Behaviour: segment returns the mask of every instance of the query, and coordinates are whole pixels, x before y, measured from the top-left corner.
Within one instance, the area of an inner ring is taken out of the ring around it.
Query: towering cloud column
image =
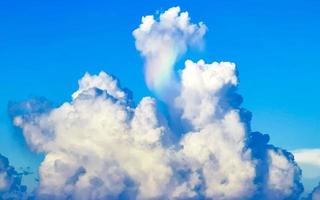
[[[151,15],[143,17],[140,27],[134,30],[133,34],[136,40],[136,47],[145,59],[145,76],[148,87],[164,100],[171,97],[170,96],[178,87],[175,76],[174,65],[179,57],[186,52],[188,46],[201,45],[203,37],[206,31],[206,27],[203,23],[195,24],[190,23],[188,12],[180,12],[180,7],[173,7],[163,13],[157,18]]]

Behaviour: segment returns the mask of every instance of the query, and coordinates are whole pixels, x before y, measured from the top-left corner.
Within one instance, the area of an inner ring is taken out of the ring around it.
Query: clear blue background
[[[205,38],[207,44],[203,52],[191,51],[179,61],[177,68],[181,67],[186,58],[197,60],[203,58],[208,62],[214,61],[231,61],[237,64],[241,81],[239,90],[244,98],[244,107],[253,112],[253,128],[271,135],[271,143],[291,150],[301,148],[314,148],[320,146],[320,77],[320,0],[268,0],[264,1],[254,0],[186,0],[182,1],[166,0],[126,0],[102,0],[98,1],[62,0],[32,0],[26,1],[0,0],[0,153],[5,154],[16,167],[30,166],[35,172],[42,157],[29,152],[21,136],[14,133],[7,111],[7,103],[11,100],[18,101],[34,96],[43,96],[58,104],[70,99],[70,95],[77,89],[77,81],[85,72],[96,73],[103,70],[118,77],[122,85],[131,89],[137,102],[143,96],[152,95],[145,86],[143,75],[143,61],[135,48],[132,32],[140,24],[141,16],[165,10],[170,7],[178,5],[185,11],[189,11],[192,21],[197,22],[202,21],[208,26],[209,30]],[[28,183],[31,184],[33,177],[29,178]]]

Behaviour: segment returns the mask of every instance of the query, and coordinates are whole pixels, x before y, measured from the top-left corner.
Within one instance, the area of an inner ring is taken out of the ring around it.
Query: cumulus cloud
[[[27,194],[26,192],[27,188],[26,186],[21,184],[22,178],[22,176],[26,174],[22,172],[21,173],[16,171],[14,167],[10,166],[9,161],[7,158],[0,154],[0,199],[6,200],[9,199],[27,199]]]
[[[40,197],[46,197],[62,199],[71,197],[77,199],[92,199],[115,198],[128,193],[136,193],[141,198],[151,198],[157,196],[161,196],[163,191],[170,183],[171,170],[167,163],[166,157],[168,152],[162,147],[161,140],[165,128],[160,125],[156,116],[154,100],[148,97],[144,98],[136,108],[132,108],[122,99],[123,95],[117,96],[117,92],[112,95],[113,91],[118,91],[125,96],[125,92],[120,89],[117,84],[113,87],[117,81],[102,71],[98,76],[85,75],[80,84],[79,94],[71,103],[66,103],[46,114],[32,119],[32,123],[23,117],[16,117],[15,124],[23,127],[26,138],[34,138],[27,141],[30,146],[37,151],[46,152],[47,154],[40,168],[40,184],[38,193]],[[90,88],[81,92],[81,84],[89,80],[93,80]],[[107,88],[113,88],[110,93],[102,87],[107,85]]]
[[[227,92],[228,88],[234,87],[237,83],[237,78],[235,74],[235,63],[224,62],[220,63],[214,62],[210,64],[206,64],[202,59],[197,63],[187,60],[185,64],[185,69],[181,73],[181,86],[180,95],[175,100],[175,105],[177,108],[182,110],[182,118],[188,121],[196,128],[201,128],[213,122],[228,112],[229,108],[223,107],[228,105],[222,103],[224,95],[223,93]]]
[[[226,90],[237,83],[234,64],[230,63],[220,63],[206,64],[202,61],[195,63],[187,61],[181,77],[182,92],[177,98],[177,108],[182,110],[182,117],[190,122],[189,130],[184,134],[176,144],[168,144],[166,139],[171,133],[165,122],[157,111],[155,100],[147,96],[135,107],[129,105],[123,98],[126,94],[115,79],[103,72],[96,76],[86,74],[80,82],[79,90],[73,94],[78,94],[71,102],[67,102],[51,111],[31,117],[27,115],[20,115],[15,118],[16,125],[21,127],[29,145],[32,149],[47,154],[40,167],[40,184],[37,193],[40,198],[61,199],[73,198],[78,199],[117,199],[123,197],[136,199],[161,199],[165,198],[174,199],[202,198],[225,199],[249,199],[261,194],[266,199],[282,199],[299,193],[299,171],[291,157],[281,151],[267,146],[249,146],[246,141],[250,134],[241,118],[241,109],[218,103],[229,94]],[[264,172],[264,176],[257,177],[258,162],[264,162],[268,170]],[[189,80],[190,75],[195,73],[189,67],[197,68],[199,75],[195,77],[201,88],[194,87],[194,80]],[[208,117],[198,118],[185,114],[190,106],[201,116],[201,112]],[[265,158],[254,157],[250,151],[262,151],[263,147],[267,153]],[[94,80],[89,88],[83,89],[80,84],[89,80]],[[195,94],[195,101],[186,103],[188,97],[184,94]],[[217,86],[200,86],[203,82]],[[117,97],[114,91],[124,94]],[[113,88],[110,93],[104,88]],[[259,139],[250,139],[253,144]],[[264,184],[263,189],[259,190],[260,184]]]
[[[145,59],[145,74],[147,86],[161,98],[165,100],[169,99],[168,92],[172,95],[172,91],[178,88],[175,78],[174,65],[179,56],[180,56],[186,52],[188,46],[197,46],[201,45],[203,37],[206,31],[206,26],[201,22],[197,24],[191,23],[188,12],[180,12],[180,7],[173,7],[162,13],[157,17],[150,15],[142,17],[142,23],[133,33],[136,40],[136,47]]]
[[[242,98],[237,92],[238,80],[235,63],[219,62],[206,63],[202,60],[195,62],[187,60],[176,81],[172,76],[163,83],[171,85],[173,79],[179,85],[169,106],[177,111],[182,130],[177,134],[166,119],[157,109],[156,100],[150,97],[143,98],[136,106],[133,102],[131,92],[123,89],[115,78],[102,71],[99,75],[86,74],[79,82],[79,89],[72,94],[72,101],[64,103],[60,106],[37,114],[24,112],[16,115],[14,119],[15,125],[21,127],[28,144],[35,151],[45,153],[45,158],[40,167],[40,184],[36,194],[39,199],[210,199],[221,200],[264,199],[268,200],[297,199],[303,190],[300,180],[301,172],[291,153],[268,144],[270,136],[257,132],[253,132],[250,127],[251,113],[240,106]],[[188,45],[200,41],[205,31],[205,26],[191,24],[187,13],[181,13],[179,8],[175,7],[161,14],[158,21],[152,16],[144,17],[139,28],[134,31],[137,47],[146,58],[146,69],[162,74],[162,66],[172,74],[174,63],[177,57],[186,51]],[[148,87],[156,89],[158,83],[155,77],[147,78]],[[175,51],[173,61],[165,63],[171,51]]]

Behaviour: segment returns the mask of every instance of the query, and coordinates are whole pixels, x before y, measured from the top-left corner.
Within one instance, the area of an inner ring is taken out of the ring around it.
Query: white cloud
[[[255,174],[254,164],[251,160],[250,152],[245,150],[245,143],[246,132],[244,126],[240,120],[238,110],[230,110],[220,106],[219,101],[224,97],[223,90],[230,85],[236,86],[237,82],[237,78],[235,74],[235,65],[232,63],[217,63],[207,64],[202,60],[196,63],[189,60],[185,63],[185,67],[181,72],[181,90],[175,101],[176,108],[181,110],[182,114],[182,119],[188,120],[190,131],[183,136],[181,143],[183,147],[181,152],[184,159],[194,172],[202,171],[204,181],[206,185],[205,191],[206,197],[217,199],[234,199],[239,197],[243,198],[248,197],[253,193],[255,187],[253,181]]]
[[[79,82],[79,90],[74,94],[78,94],[71,103],[66,103],[48,113],[31,118],[16,117],[16,124],[22,127],[28,143],[33,149],[48,153],[40,168],[40,174],[41,180],[38,194],[43,197],[52,194],[57,198],[66,198],[70,195],[78,199],[97,199],[109,196],[116,196],[128,190],[137,190],[137,198],[142,199],[169,197],[188,197],[200,195],[194,189],[199,185],[203,185],[205,196],[228,199],[251,194],[253,187],[254,167],[248,152],[244,152],[244,138],[245,132],[236,111],[229,112],[222,118],[210,124],[198,132],[186,133],[177,147],[183,145],[182,149],[174,150],[172,146],[166,147],[162,140],[169,132],[164,125],[161,125],[157,115],[155,101],[148,97],[144,98],[136,108],[131,107],[125,103],[122,98],[125,94],[117,98],[116,94],[124,92],[118,86],[114,86],[115,80],[110,78],[104,73],[100,73],[98,77],[87,74]],[[190,175],[183,179],[179,178],[176,172],[185,171]],[[91,88],[83,89],[83,81],[94,80],[89,84]],[[215,172],[211,171],[212,166],[216,168]],[[112,88],[111,93],[105,88]],[[132,181],[132,186],[125,185]],[[238,169],[242,169],[243,173],[239,173]],[[78,173],[79,169],[83,173]],[[202,153],[202,157],[198,156]]]
[[[177,143],[169,143],[165,141],[171,133],[157,112],[155,100],[149,97],[143,98],[137,107],[132,107],[121,96],[117,97],[117,93],[110,94],[107,87],[126,95],[117,84],[114,88],[107,84],[114,85],[115,79],[106,79],[106,73],[101,73],[97,76],[85,75],[84,80],[94,80],[86,90],[80,86],[74,99],[49,112],[29,117],[23,115],[15,118],[16,125],[20,126],[30,147],[39,152],[44,152],[46,156],[40,167],[40,185],[38,189],[39,197],[63,199],[69,198],[86,199],[117,198],[122,195],[128,195],[138,199],[160,199],[199,198],[203,196],[216,199],[240,199],[249,198],[257,193],[255,184],[256,172],[256,161],[251,155],[251,150],[246,148],[246,139],[248,134],[239,114],[240,110],[229,107],[220,107],[219,101],[224,97],[220,90],[231,83],[236,85],[235,68],[230,64],[205,64],[201,61],[193,64],[189,60],[187,66],[182,72],[183,89],[177,98],[184,102],[179,105],[178,109],[187,110],[191,105],[198,113],[207,112],[209,117],[201,119],[186,116],[191,125],[188,130]],[[288,197],[294,192],[295,180],[295,167],[285,155],[279,154],[271,154],[269,186],[269,190],[275,188],[281,197]],[[206,88],[203,84],[193,93],[195,99],[204,99],[213,94],[212,101],[204,101],[208,106],[203,106],[197,102],[187,102],[186,92],[191,94],[195,89],[188,78],[189,66],[199,68],[199,82],[209,79],[212,84],[220,86]],[[214,114],[217,109],[226,109],[218,115]],[[229,66],[232,72],[224,73]],[[215,107],[209,111],[207,107]]]
[[[181,133],[175,133],[167,120],[157,111],[156,101],[149,97],[143,98],[137,106],[133,106],[131,97],[119,85],[116,79],[103,72],[98,75],[86,74],[79,82],[79,89],[73,93],[71,102],[66,102],[59,107],[43,113],[22,114],[15,117],[15,124],[23,129],[23,133],[29,146],[36,151],[43,152],[46,156],[40,167],[40,185],[37,192],[39,198],[74,199],[116,199],[120,198],[133,199],[199,199],[203,198],[219,200],[255,199],[293,199],[301,194],[300,179],[300,172],[290,153],[267,144],[265,136],[259,133],[252,133],[250,129],[250,119],[245,118],[236,89],[238,83],[235,64],[226,62],[206,64],[203,60],[195,63],[188,60],[181,71],[179,79],[175,80],[179,86],[169,106],[179,113],[177,117],[181,124]],[[156,20],[151,16],[144,17],[139,28],[134,31],[137,47],[146,58],[147,69],[165,76],[164,84],[170,85],[173,80],[173,66],[178,56],[185,52],[188,45],[200,42],[205,31],[204,25],[190,24],[188,14],[180,12],[180,8],[174,7],[160,15],[160,19]],[[157,89],[159,82],[147,73],[147,83],[152,89]],[[169,140],[173,134],[176,140]]]
[[[84,76],[79,82],[79,88],[72,96],[73,99],[77,98],[80,94],[82,94],[88,90],[92,89],[93,88],[98,88],[101,90],[107,90],[109,94],[119,99],[124,99],[126,98],[126,94],[117,87],[118,83],[117,80],[112,77],[104,72],[100,72],[99,76],[94,75],[92,76],[87,73]]]
[[[146,82],[149,88],[162,98],[170,98],[168,94],[169,90],[175,90],[176,84],[174,69],[174,65],[178,57],[186,52],[188,46],[201,45],[203,36],[206,31],[206,26],[201,22],[198,24],[191,24],[188,12],[180,12],[180,7],[173,7],[160,14],[159,19],[151,15],[143,17],[140,27],[134,30],[133,34],[136,40],[136,48],[139,50],[146,61],[145,68],[145,72]]]
[[[97,76],[85,75],[80,84],[87,80],[94,80],[91,84],[91,88],[81,92],[81,84],[77,96],[71,103],[67,103],[45,115],[35,118],[32,123],[22,121],[19,125],[24,127],[24,133],[30,146],[39,151],[47,152],[46,158],[41,165],[40,170],[41,181],[39,191],[40,197],[52,194],[59,198],[67,198],[69,194],[78,199],[97,199],[118,195],[126,189],[126,182],[135,181],[135,187],[139,186],[139,197],[148,198],[161,195],[165,187],[169,184],[172,171],[167,165],[165,157],[167,152],[161,146],[161,138],[164,128],[159,125],[155,115],[154,100],[150,98],[144,98],[135,110],[125,104],[117,97],[110,93],[102,87],[111,88],[113,92],[121,90],[113,85],[115,80],[106,78],[105,72]],[[83,167],[84,172],[80,174],[75,173]],[[103,94],[97,93],[97,88],[103,90]]]
[[[217,119],[221,113],[228,109],[222,108],[219,101],[223,98],[224,87],[234,86],[237,85],[237,78],[235,72],[235,63],[224,62],[220,63],[214,62],[210,64],[206,64],[202,59],[197,63],[187,60],[185,64],[185,69],[181,73],[181,88],[180,95],[175,100],[175,105],[177,108],[182,110],[182,118],[188,120],[194,127],[201,128]]]
[[[205,195],[207,198],[220,199],[241,199],[250,197],[253,193],[255,189],[253,181],[255,174],[254,164],[251,160],[250,153],[244,150],[244,135],[245,133],[242,125],[239,121],[238,113],[234,112],[231,112],[226,115],[224,119],[218,120],[214,123],[210,124],[198,132],[188,132],[183,138],[181,142],[183,148],[181,151],[183,160],[185,160],[186,166],[190,167],[193,173],[197,173],[202,172],[202,177],[205,183]],[[238,137],[234,137],[237,133],[243,136]],[[237,131],[231,131],[232,128]]]

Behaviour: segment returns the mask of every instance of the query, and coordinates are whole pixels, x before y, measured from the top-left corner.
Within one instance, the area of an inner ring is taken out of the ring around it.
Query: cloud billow
[[[130,93],[122,88],[116,79],[104,72],[97,75],[86,74],[79,82],[79,89],[73,93],[71,101],[43,113],[29,115],[25,113],[15,116],[14,121],[15,125],[21,127],[25,138],[31,149],[45,154],[45,158],[39,169],[40,181],[36,194],[39,199],[212,199],[216,200],[259,199],[298,199],[303,190],[301,182],[301,171],[295,162],[292,154],[282,149],[269,144],[269,136],[258,132],[253,132],[250,127],[251,113],[240,106],[243,98],[237,93],[238,79],[235,64],[230,62],[219,62],[206,63],[202,60],[195,62],[187,60],[178,78],[173,78],[173,67],[177,57],[185,52],[189,44],[198,43],[205,32],[205,25],[201,24],[197,25],[191,24],[187,13],[180,13],[180,8],[175,7],[161,14],[158,20],[151,16],[144,17],[139,28],[134,31],[137,48],[146,59],[146,81],[151,89],[165,91],[166,87],[159,86],[173,83],[177,86],[169,106],[177,111],[179,120],[185,128],[182,134],[174,132],[169,122],[157,108],[156,99],[145,96],[135,107]],[[160,80],[151,73],[167,70],[169,79]],[[172,61],[164,61],[172,53]],[[172,135],[178,136],[178,140],[171,140]]]

